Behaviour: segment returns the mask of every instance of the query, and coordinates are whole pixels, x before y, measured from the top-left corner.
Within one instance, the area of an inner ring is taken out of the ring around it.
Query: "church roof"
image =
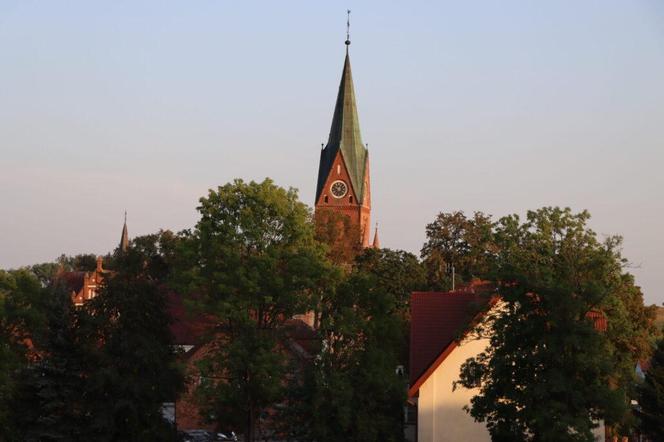
[[[364,177],[368,152],[362,142],[349,56],[347,51],[346,55],[331,127],[327,144],[321,152],[316,198],[318,200],[337,153],[341,151],[345,166],[349,174],[352,187],[359,203],[363,203],[364,191]]]

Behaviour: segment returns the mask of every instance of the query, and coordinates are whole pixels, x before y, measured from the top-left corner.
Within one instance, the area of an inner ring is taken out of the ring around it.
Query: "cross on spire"
[[[350,15],[351,11],[349,8],[347,11],[347,37],[345,42],[346,48],[347,52],[348,50],[348,46],[351,44],[350,39]]]

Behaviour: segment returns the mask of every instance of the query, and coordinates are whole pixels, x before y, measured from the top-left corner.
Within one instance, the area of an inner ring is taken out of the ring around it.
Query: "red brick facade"
[[[370,240],[370,222],[371,200],[370,191],[369,160],[367,157],[366,164],[364,182],[364,202],[358,203],[357,195],[353,187],[344,161],[342,152],[338,151],[334,160],[333,165],[327,178],[318,200],[315,205],[316,214],[322,211],[331,211],[339,213],[349,217],[351,221],[352,226],[358,230],[362,247],[368,247]],[[343,197],[339,198],[335,197],[331,191],[331,186],[338,181],[342,181],[347,187],[348,191]]]

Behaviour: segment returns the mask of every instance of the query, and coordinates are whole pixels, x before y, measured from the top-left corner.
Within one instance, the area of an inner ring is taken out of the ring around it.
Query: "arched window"
[[[350,196],[349,198],[349,202],[352,203],[353,203],[353,196]]]
[[[328,203],[328,197],[326,194],[324,197],[324,203]]]

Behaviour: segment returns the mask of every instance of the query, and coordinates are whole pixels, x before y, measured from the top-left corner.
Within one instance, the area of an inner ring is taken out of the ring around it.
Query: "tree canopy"
[[[183,249],[190,265],[180,271],[180,280],[185,281],[199,309],[217,318],[219,322],[216,338],[220,344],[201,366],[203,378],[210,381],[202,384],[200,391],[208,416],[222,427],[241,428],[246,440],[255,440],[260,413],[284,399],[284,376],[287,363],[283,347],[286,322],[295,315],[314,310],[313,296],[330,270],[322,246],[314,240],[314,228],[309,209],[297,199],[297,191],[282,189],[268,179],[260,183],[238,180],[210,191],[200,202],[198,209],[201,217]]]
[[[626,348],[617,337],[645,336],[648,323],[642,300],[623,273],[623,261],[619,252],[620,238],[609,238],[602,243],[587,226],[588,212],[573,213],[569,209],[545,208],[529,212],[524,223],[515,215],[502,218],[495,228],[496,256],[488,276],[495,283],[505,307],[489,317],[491,331],[489,348],[463,365],[461,376],[462,384],[467,387],[480,386],[479,394],[474,397],[469,411],[475,419],[486,422],[493,440],[574,441],[592,441],[592,430],[601,418],[612,424],[618,422],[626,415],[628,402],[626,381],[623,361],[630,361],[632,368],[642,351],[638,348]],[[626,324],[627,301],[632,303],[631,312],[644,317],[637,324]],[[609,328],[600,324],[605,320]]]

